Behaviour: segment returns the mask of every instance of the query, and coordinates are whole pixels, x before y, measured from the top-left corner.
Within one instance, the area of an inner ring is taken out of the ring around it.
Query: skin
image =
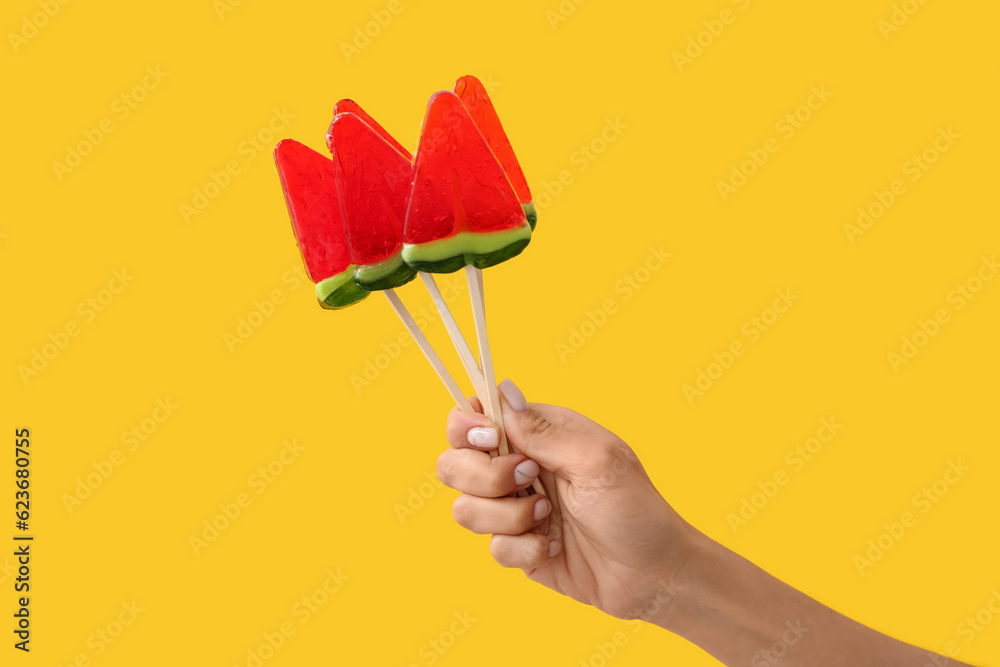
[[[640,619],[685,637],[727,665],[841,667],[948,667],[966,665],[885,636],[836,612],[782,582],[698,531],[675,512],[653,485],[632,449],[613,433],[580,414],[562,407],[527,402],[515,385],[506,379],[500,386],[504,426],[509,441],[520,452],[491,458],[497,439],[495,425],[482,414],[453,411],[447,420],[448,448],[438,459],[438,476],[444,484],[460,492],[452,508],[458,524],[477,534],[491,534],[491,554],[502,567],[521,568],[531,580],[621,619]],[[528,488],[539,473],[550,496],[512,497],[514,491]],[[480,411],[478,400],[469,400]]]

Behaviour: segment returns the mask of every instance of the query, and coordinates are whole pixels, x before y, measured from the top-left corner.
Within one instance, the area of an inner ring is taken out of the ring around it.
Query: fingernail
[[[538,464],[534,461],[529,459],[522,462],[515,467],[515,471],[518,484],[523,484],[534,479],[538,476],[540,470]]]
[[[484,449],[493,449],[499,446],[499,435],[497,429],[490,427],[477,427],[469,430],[467,434],[467,439],[470,445]]]
[[[519,412],[527,409],[527,402],[521,390],[509,378],[503,380],[499,386],[500,390],[510,406],[513,410]]]
[[[555,541],[551,541],[548,548],[548,553],[549,557],[553,557],[559,553],[561,549],[561,543]]]
[[[543,498],[535,503],[533,516],[535,521],[539,521],[548,516],[551,510],[551,505],[547,499]]]

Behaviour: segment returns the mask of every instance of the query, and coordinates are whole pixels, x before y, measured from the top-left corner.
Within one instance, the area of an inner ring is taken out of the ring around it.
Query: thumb
[[[555,424],[529,405],[520,389],[509,379],[505,379],[499,384],[504,429],[509,440],[517,449],[551,472],[569,477],[586,465],[587,454],[590,437]]]

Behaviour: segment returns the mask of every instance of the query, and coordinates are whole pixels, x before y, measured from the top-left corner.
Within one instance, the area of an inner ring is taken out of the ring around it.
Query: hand
[[[689,555],[696,531],[671,508],[655,488],[633,451],[616,435],[582,415],[566,408],[541,404],[527,404],[521,391],[508,379],[500,384],[504,425],[509,442],[521,452],[492,458],[488,452],[498,446],[496,425],[482,414],[453,411],[448,418],[447,439],[451,447],[438,458],[438,476],[445,485],[462,492],[452,505],[456,522],[475,533],[492,534],[491,553],[500,566],[522,568],[529,578],[581,602],[590,604],[618,618],[640,618],[651,603],[660,606],[669,600],[675,578]],[[512,492],[529,487],[539,473],[549,496],[507,497]]]

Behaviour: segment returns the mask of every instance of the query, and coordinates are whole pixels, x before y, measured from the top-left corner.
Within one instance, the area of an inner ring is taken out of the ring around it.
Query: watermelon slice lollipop
[[[449,273],[468,265],[483,269],[518,255],[530,241],[531,228],[508,178],[458,96],[451,92],[441,91],[431,97],[415,161],[413,182],[404,226],[402,255],[408,265],[419,271]]]
[[[295,235],[310,278],[316,285],[316,294],[321,306],[331,309],[343,308],[367,297],[368,292],[358,287],[353,279],[355,268],[350,262],[337,191],[333,161],[296,141],[287,139],[278,143],[274,150],[274,157]]]
[[[483,85],[475,76],[467,75],[457,79],[454,89],[455,94],[460,98],[505,172],[523,208],[530,226],[534,230],[537,220],[537,216],[529,186],[509,140],[503,128],[498,115]]]
[[[404,262],[401,253],[406,201],[412,176],[412,168],[408,159],[358,116],[352,113],[337,115],[329,129],[339,198],[347,237],[351,263],[355,265],[354,279],[358,286],[368,291],[392,289],[411,281],[417,272]]]
[[[412,155],[391,135],[353,100],[347,99],[342,99],[334,106],[334,117],[344,113],[352,113],[363,121],[398,151],[405,156],[408,162],[412,162]],[[332,154],[333,152],[332,123],[331,128],[327,134],[327,145]]]

